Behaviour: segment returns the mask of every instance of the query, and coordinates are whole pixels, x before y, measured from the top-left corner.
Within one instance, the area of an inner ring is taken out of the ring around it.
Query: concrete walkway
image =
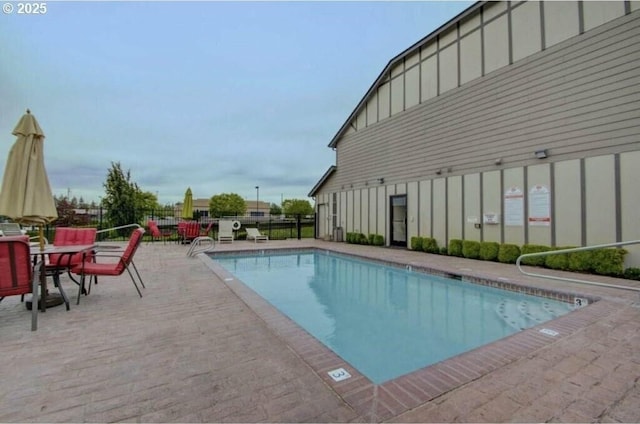
[[[213,273],[205,260],[186,257],[187,246],[159,243],[142,245],[135,259],[147,287],[140,299],[127,275],[104,279],[68,311],[59,306],[39,315],[39,331],[30,332],[30,316],[16,296],[0,302],[1,381],[0,388],[0,422],[355,422],[378,421],[411,422],[590,422],[640,422],[640,305],[638,293],[520,276],[514,266],[433,255],[403,250],[358,246],[310,240],[257,243],[241,241],[216,246],[216,251],[289,247],[319,247],[412,264],[475,277],[522,283],[534,287],[597,297],[603,300],[570,315],[576,317],[557,323],[563,334],[556,339],[537,336],[519,350],[517,338],[486,349],[486,361],[500,363],[487,372],[474,370],[472,362],[465,363],[470,378],[460,377],[454,367],[449,375],[459,383],[421,404],[415,400],[434,382],[416,379],[412,386],[357,384],[335,384],[319,371],[333,365],[319,363],[267,318],[274,311],[252,309],[246,297]],[[74,298],[78,288],[68,279],[62,279],[67,292]],[[639,284],[625,280],[588,277],[623,285]],[[492,350],[503,356],[503,360],[492,359]],[[406,393],[406,387],[415,387],[415,393]]]

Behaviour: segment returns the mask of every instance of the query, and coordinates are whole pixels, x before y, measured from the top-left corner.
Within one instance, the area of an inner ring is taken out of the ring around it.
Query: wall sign
[[[550,191],[545,185],[535,185],[529,192],[529,214],[528,221],[530,226],[550,226]]]
[[[505,191],[504,198],[504,223],[508,226],[524,226],[524,195],[521,189],[517,187],[512,187]]]

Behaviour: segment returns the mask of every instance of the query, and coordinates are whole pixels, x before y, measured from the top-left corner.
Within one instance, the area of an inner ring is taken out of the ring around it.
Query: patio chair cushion
[[[96,228],[82,228],[58,227],[56,230],[54,240],[54,246],[86,245],[95,243],[97,231]],[[49,255],[49,264],[47,264],[47,268],[54,267],[71,267],[81,263],[83,258],[83,253],[78,253],[73,255],[63,255],[67,257],[62,258],[57,254],[53,254]]]

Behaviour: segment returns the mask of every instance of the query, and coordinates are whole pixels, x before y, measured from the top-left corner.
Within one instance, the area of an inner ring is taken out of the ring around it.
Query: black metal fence
[[[185,221],[179,215],[180,211],[171,209],[149,210],[133,209],[119,213],[122,222],[110,222],[106,209],[100,208],[92,209],[71,209],[58,211],[59,218],[51,224],[45,227],[45,237],[52,242],[55,235],[55,228],[59,226],[86,227],[95,227],[99,231],[123,225],[135,223],[147,229],[147,221],[154,220],[163,234],[169,234],[168,238],[178,240],[177,228],[179,222]],[[273,216],[227,216],[220,218],[212,218],[201,213],[195,213],[192,220],[200,224],[202,233],[213,222],[209,236],[216,238],[218,231],[218,223],[220,219],[226,219],[237,220],[240,224],[240,228],[235,231],[235,239],[241,240],[246,238],[246,227],[258,228],[261,233],[267,235],[270,240],[281,240],[289,238],[315,238],[315,215]],[[99,241],[112,240],[127,240],[131,230],[102,231],[98,235]],[[150,237],[149,233],[144,237]]]

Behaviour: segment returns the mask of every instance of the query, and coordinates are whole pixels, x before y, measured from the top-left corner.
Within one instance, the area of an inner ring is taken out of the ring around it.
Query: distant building
[[[245,217],[270,217],[270,203],[261,201],[257,202],[254,200],[245,200],[246,208]],[[210,214],[209,211],[209,205],[210,199],[206,198],[200,198],[196,199],[193,199],[193,205],[194,215],[197,211],[201,218],[208,218]],[[175,208],[175,216],[179,218],[182,216],[182,203],[176,203]]]

